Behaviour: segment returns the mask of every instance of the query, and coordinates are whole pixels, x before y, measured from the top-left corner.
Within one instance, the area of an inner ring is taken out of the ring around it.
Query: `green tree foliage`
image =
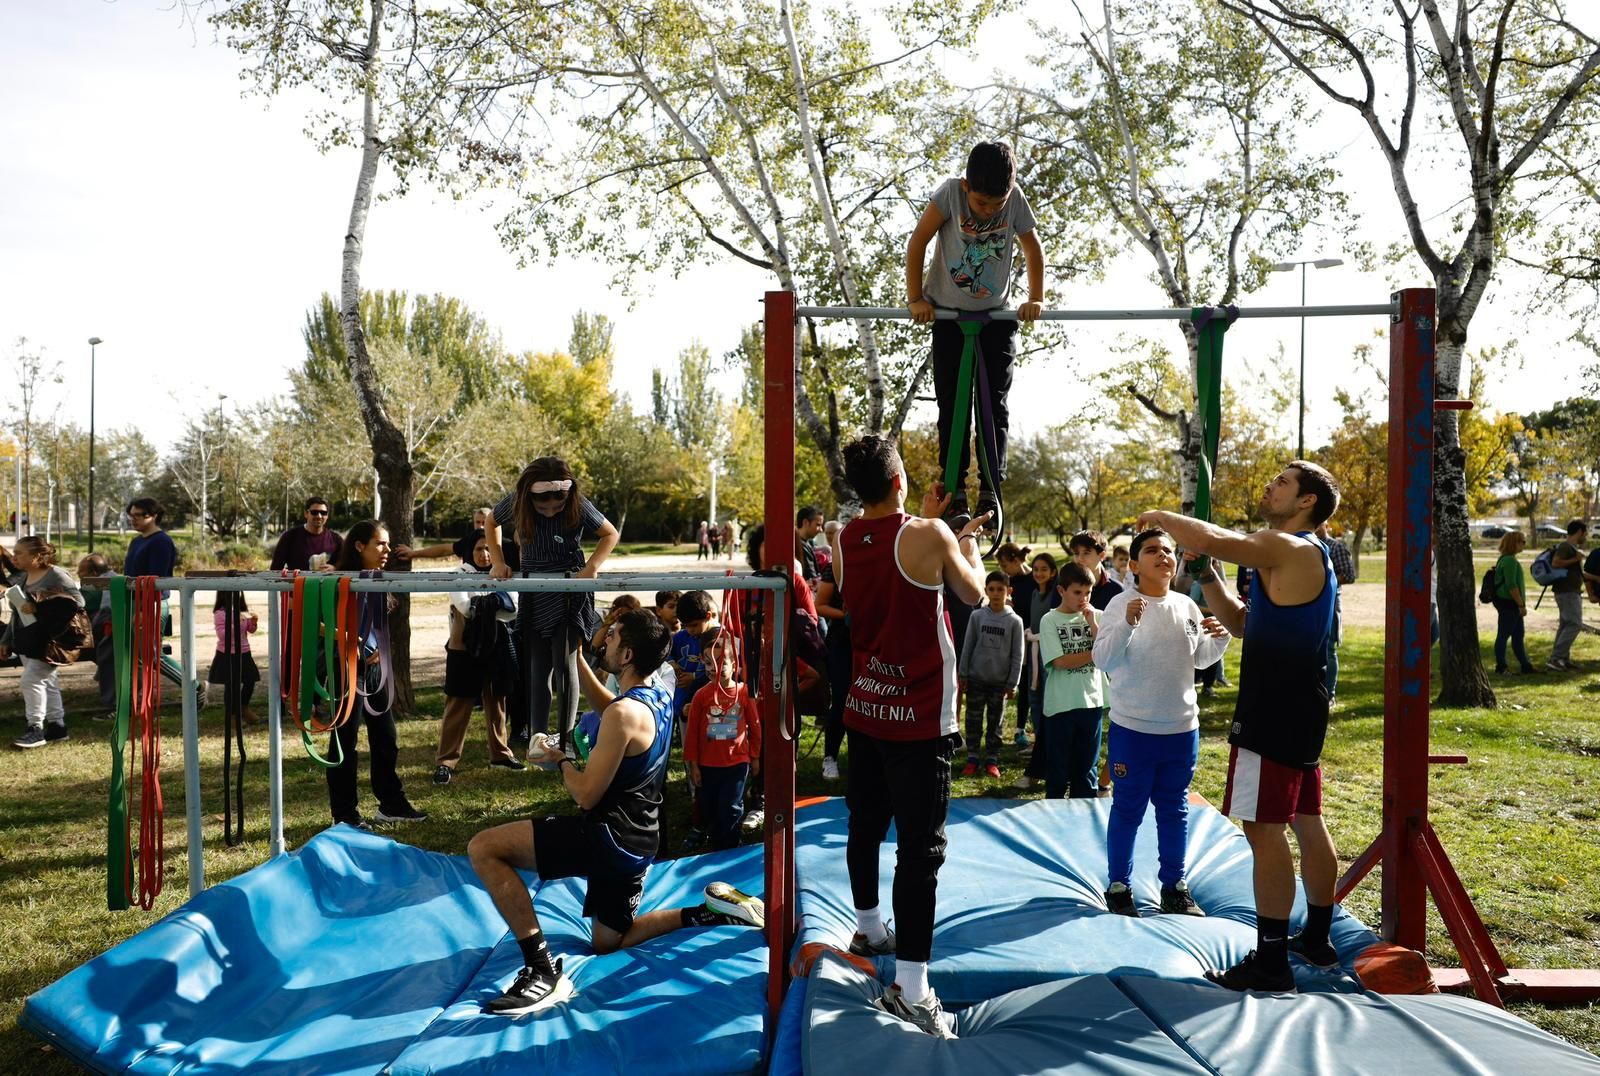
[[[1335,398],[1343,411],[1341,422],[1332,433],[1329,445],[1316,454],[1316,459],[1334,475],[1340,486],[1341,502],[1332,523],[1350,535],[1349,544],[1354,562],[1359,566],[1365,536],[1386,527],[1388,484],[1388,423],[1372,415],[1363,397],[1339,389]]]

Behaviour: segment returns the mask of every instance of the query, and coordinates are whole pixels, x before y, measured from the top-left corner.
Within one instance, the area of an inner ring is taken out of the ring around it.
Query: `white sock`
[[[879,908],[856,909],[857,930],[864,936],[868,943],[875,944],[884,941],[887,937],[887,931],[884,925]]]
[[[901,990],[906,1000],[913,1003],[919,1002],[927,998],[931,992],[929,982],[926,962],[916,962],[897,960],[896,964],[895,983]]]

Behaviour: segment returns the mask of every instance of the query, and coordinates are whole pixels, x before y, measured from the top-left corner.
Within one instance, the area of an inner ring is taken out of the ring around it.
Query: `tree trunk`
[[[368,79],[363,105],[363,136],[362,157],[344,245],[341,284],[341,319],[350,373],[363,423],[371,444],[384,523],[392,545],[412,544],[415,477],[404,434],[388,416],[379,382],[368,351],[360,313],[360,274],[365,232],[382,145],[378,137],[375,94],[378,74],[382,5],[374,1],[364,53]],[[414,704],[410,668],[409,595],[400,595],[390,622],[393,710],[398,715],[410,714]],[[408,571],[410,564],[394,559],[385,570]]]
[[[1451,707],[1495,707],[1495,695],[1483,667],[1477,621],[1476,583],[1468,518],[1464,452],[1459,441],[1458,411],[1436,411],[1434,477],[1434,537],[1440,635],[1439,671],[1441,688],[1436,704]],[[1435,369],[1437,397],[1445,399],[1457,398],[1467,327],[1446,281],[1438,281],[1439,313]]]

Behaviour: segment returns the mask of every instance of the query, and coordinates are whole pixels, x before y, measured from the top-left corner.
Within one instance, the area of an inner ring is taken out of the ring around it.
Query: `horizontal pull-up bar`
[[[1306,306],[1242,307],[1237,309],[1238,318],[1282,318],[1350,316],[1393,316],[1398,308],[1393,302],[1377,304],[1358,304]],[[1065,310],[1048,310],[1041,313],[1040,320],[1057,321],[1115,321],[1190,320],[1194,314],[1192,308],[1159,308],[1155,309]],[[909,320],[911,316],[909,309],[874,307],[798,307],[795,314],[799,318],[861,319],[880,320]],[[1018,320],[1015,310],[995,310],[981,313],[939,309],[935,313],[935,320],[960,320],[964,317],[982,316],[995,320]],[[1228,307],[1211,307],[1215,317],[1228,317]]]
[[[784,591],[789,581],[779,576],[746,574],[728,575],[705,573],[608,573],[592,578],[575,578],[558,575],[532,575],[496,581],[485,575],[469,575],[446,572],[402,572],[375,578],[360,578],[349,572],[314,572],[300,575],[309,581],[349,575],[353,592],[482,592],[505,591],[537,593],[557,593],[679,589]],[[254,592],[264,591],[291,592],[295,579],[275,573],[244,573],[162,578],[155,580],[157,589],[190,593],[199,591]],[[102,580],[84,580],[85,587],[100,584]]]

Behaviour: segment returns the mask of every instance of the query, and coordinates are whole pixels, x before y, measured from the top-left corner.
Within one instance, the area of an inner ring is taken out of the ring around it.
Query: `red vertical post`
[[[780,655],[774,655],[775,601],[768,597],[763,621],[762,662],[763,773],[766,817],[764,866],[769,962],[768,1002],[773,1026],[787,986],[787,960],[795,937],[794,820],[796,756],[788,731],[787,694],[774,689],[774,674],[779,672]],[[765,294],[764,359],[764,446],[765,546],[764,567],[789,569],[793,556],[795,449],[795,389],[798,371],[796,343],[796,297],[791,291],[770,291]]]
[[[1435,292],[1431,289],[1407,289],[1396,293],[1390,340],[1389,459],[1387,517],[1390,538],[1387,550],[1381,933],[1388,940],[1419,951],[1425,947],[1427,891],[1425,876],[1413,850],[1428,821],[1430,685],[1430,583],[1432,570],[1435,361]]]

